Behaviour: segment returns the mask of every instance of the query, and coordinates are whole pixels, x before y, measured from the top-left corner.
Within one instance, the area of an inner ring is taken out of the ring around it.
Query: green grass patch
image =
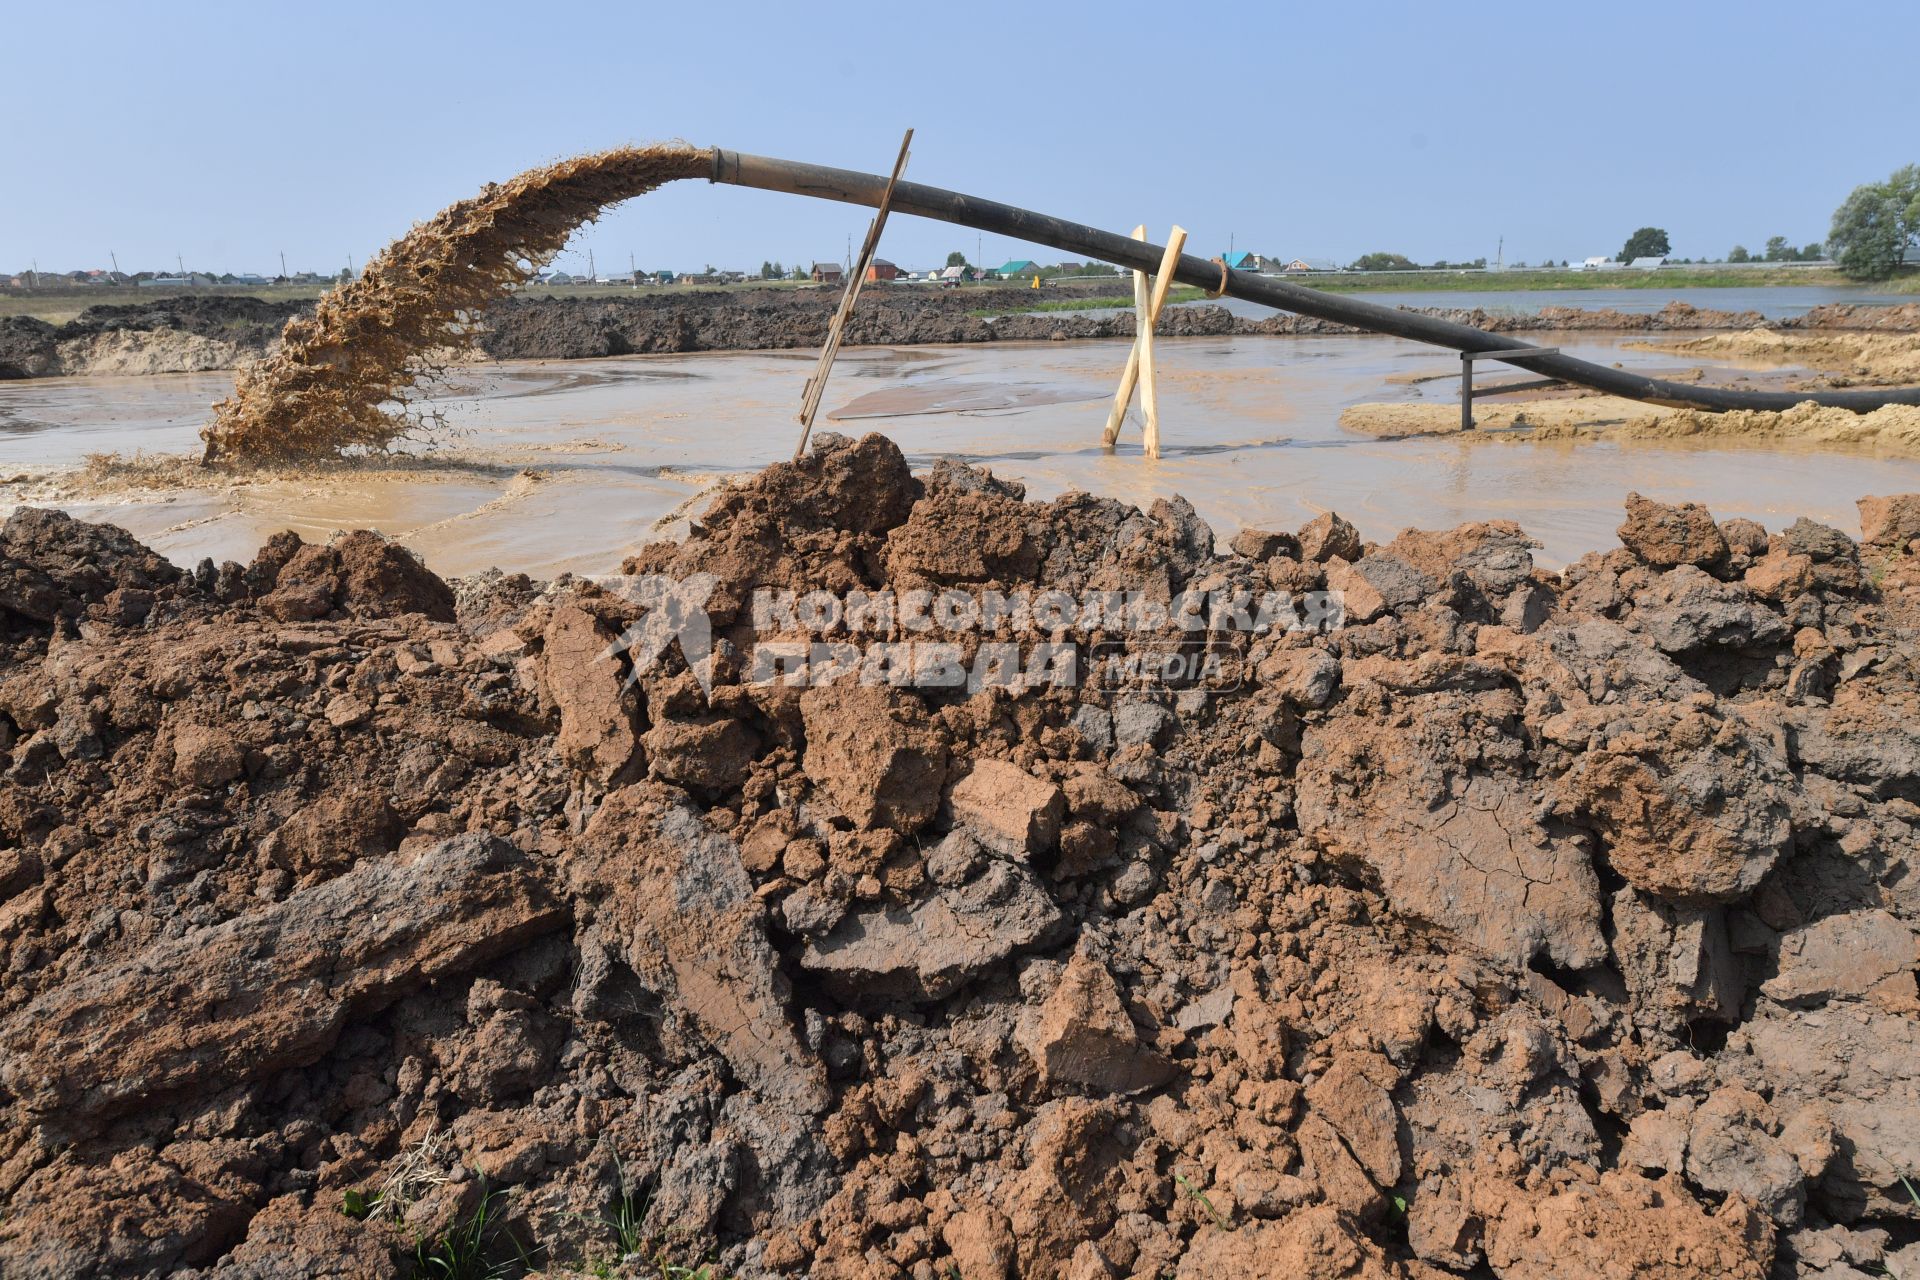
[[[1175,1180],[1182,1193],[1199,1204],[1218,1229],[1230,1232],[1234,1230],[1233,1226],[1215,1207],[1208,1196],[1183,1175],[1175,1173]]]
[[[436,1237],[416,1240],[412,1261],[413,1280],[503,1280],[532,1271],[532,1259],[500,1219],[506,1192],[490,1190],[483,1177],[479,1183],[480,1200],[473,1210]]]

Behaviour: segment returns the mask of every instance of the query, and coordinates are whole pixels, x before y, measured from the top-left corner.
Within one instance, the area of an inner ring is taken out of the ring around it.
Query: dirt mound
[[[619,298],[507,298],[491,306],[473,330],[439,335],[448,353],[466,352],[469,340],[494,359],[573,359],[648,353],[809,348],[822,342],[837,296],[832,291],[741,288],[722,291],[687,290],[645,291]],[[90,308],[79,320],[57,327],[27,318],[0,319],[0,378],[123,372],[159,372],[226,367],[275,350],[283,321],[312,312],[310,303],[267,303],[246,297],[174,298],[135,306]],[[945,290],[904,286],[867,292],[846,333],[853,346],[1132,338],[1132,313],[1029,312],[1034,295],[1024,288]],[[1920,329],[1920,305],[1872,307],[1830,303],[1796,318],[1768,322],[1757,313],[1719,311],[1676,302],[1655,313],[1547,307],[1534,314],[1470,308],[1418,308],[1419,313],[1498,332],[1605,331],[1652,332],[1740,329],[1912,332]],[[1351,334],[1361,329],[1285,312],[1262,318],[1235,316],[1221,307],[1199,304],[1168,308],[1158,330],[1165,336]],[[1073,296],[1112,296],[1118,309],[1131,303],[1124,282],[1075,282],[1061,289]]]
[[[1759,360],[1785,365],[1802,365],[1834,375],[1821,380],[1826,386],[1905,385],[1920,380],[1920,333],[1822,331],[1816,334],[1750,329],[1673,343],[1636,344],[1648,349]]]
[[[686,541],[645,547],[614,581],[439,580],[369,533],[321,549],[278,537],[254,561],[179,573],[118,530],[22,511],[0,533],[0,748],[0,1267],[10,1276],[401,1276],[467,1265],[632,1275],[711,1256],[721,1273],[865,1276],[1809,1276],[1920,1263],[1905,1174],[1919,1166],[1920,686],[1920,496],[1863,499],[1864,544],[1804,520],[1781,531],[1633,498],[1618,548],[1547,574],[1504,521],[1371,543],[1331,514],[1295,534],[1244,530],[1228,552],[1178,498],[1144,511],[1080,493],[1032,504],[1016,485],[948,463],[915,477],[890,441],[824,435],[811,455],[722,490]],[[1113,684],[1101,662],[1208,650],[1226,666],[1203,680]]]
[[[1572,439],[1688,439],[1732,446],[1788,441],[1862,448],[1896,456],[1920,456],[1920,407],[1893,404],[1865,414],[1805,402],[1788,410],[1714,412],[1663,408],[1611,396],[1577,396],[1536,400],[1476,402],[1474,430],[1461,432],[1458,407],[1428,403],[1373,403],[1351,406],[1342,412],[1339,425],[1348,430],[1388,438],[1448,434],[1475,441],[1514,442]]]
[[[1475,399],[1473,431],[1465,433],[1469,438],[1546,438],[1556,432],[1598,432],[1644,418],[1655,417],[1670,411],[1620,397],[1584,395],[1526,400]],[[1343,410],[1338,421],[1343,429],[1385,438],[1462,433],[1458,406],[1428,402],[1386,402],[1352,405]]]
[[[1897,332],[1920,332],[1920,302],[1893,305],[1823,304],[1812,308],[1802,315],[1782,322],[1782,327],[1806,329],[1836,329]]]
[[[1620,436],[1645,439],[1688,438],[1724,439],[1733,442],[1787,440],[1861,446],[1904,456],[1920,456],[1920,406],[1889,405],[1864,415],[1805,403],[1783,412],[1743,411],[1716,413],[1688,410],[1636,417],[1617,429]]]
[[[151,303],[93,306],[72,321],[58,326],[27,317],[0,318],[0,379],[70,375],[187,372],[232,367],[246,358],[266,352],[276,343],[283,323],[310,308],[308,303],[269,302],[249,297],[212,296],[163,299]]]
[[[210,295],[165,298],[149,302],[88,307],[78,318],[60,327],[60,337],[69,338],[124,331],[174,330],[204,337],[221,338],[256,347],[277,338],[286,320],[312,310],[311,301],[273,301],[247,296]]]
[[[516,299],[491,311],[478,344],[495,359],[586,358],[640,353],[816,347],[823,341],[835,299],[829,291],[743,290],[736,292],[668,292],[609,299]],[[855,345],[1132,338],[1131,309],[1106,315],[1071,312],[1022,312],[1034,295],[1022,288],[947,291],[904,286],[865,293],[847,328],[847,341]],[[1766,324],[1758,313],[1705,310],[1675,302],[1655,314],[1551,307],[1527,314],[1456,308],[1415,308],[1421,314],[1496,332],[1581,330],[1654,332],[1742,328]],[[1167,309],[1156,331],[1165,336],[1354,334],[1363,330],[1312,317],[1283,312],[1261,318],[1236,316],[1222,307],[1197,303]],[[1074,293],[1100,297],[1111,291],[1117,309],[1129,306],[1123,285],[1077,286]]]
[[[535,169],[451,206],[398,240],[370,262],[361,278],[323,295],[311,316],[288,321],[278,353],[241,372],[232,397],[216,405],[216,420],[203,431],[209,461],[223,455],[257,459],[303,458],[385,447],[408,429],[384,407],[417,381],[422,357],[435,348],[465,345],[464,322],[524,282],[562,247],[572,232],[606,206],[644,193],[668,181],[704,173],[711,153],[682,145],[617,148]]]

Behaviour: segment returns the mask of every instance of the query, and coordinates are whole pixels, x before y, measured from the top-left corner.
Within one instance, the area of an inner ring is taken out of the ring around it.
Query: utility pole
[[[638,288],[637,269],[633,252],[630,250],[629,258],[630,264],[630,287]]]
[[[177,273],[181,276],[185,276],[183,256],[177,253],[176,257],[177,269]]]
[[[117,255],[110,249],[110,260],[116,278],[120,276],[120,270],[117,263]]]
[[[282,249],[279,254],[281,269],[281,277],[285,280],[289,275],[287,269],[284,252]]]
[[[597,268],[595,265],[593,251],[589,248],[589,270],[588,277],[589,283],[597,283]]]

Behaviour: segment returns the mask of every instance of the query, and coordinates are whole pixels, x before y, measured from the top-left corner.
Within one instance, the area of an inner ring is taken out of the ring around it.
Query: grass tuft
[[[1175,1181],[1186,1195],[1197,1202],[1220,1230],[1231,1232],[1236,1228],[1217,1210],[1205,1193],[1196,1188],[1193,1183],[1183,1175],[1175,1173]]]

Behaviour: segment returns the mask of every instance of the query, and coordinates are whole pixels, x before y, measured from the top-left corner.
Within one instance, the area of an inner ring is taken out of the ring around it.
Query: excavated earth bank
[[[819,347],[839,295],[833,290],[752,289],[703,291],[667,289],[616,298],[514,298],[489,310],[475,337],[481,351],[495,359],[569,359],[633,354]],[[312,313],[313,303],[268,302],[246,297],[211,296],[92,308],[64,326],[24,317],[0,318],[0,379],[69,375],[194,371],[231,367],[275,349],[283,322]],[[1133,314],[1017,313],[1036,296],[1022,288],[946,290],[900,286],[865,291],[845,334],[855,346],[1133,337]],[[1920,331],[1920,306],[1819,306],[1799,317],[1770,322],[1755,312],[1727,312],[1674,303],[1654,314],[1547,306],[1527,316],[1465,308],[1421,308],[1423,313],[1497,332],[1568,331],[1682,332],[1699,330]],[[1170,307],[1157,328],[1165,336],[1344,334],[1362,331],[1286,312],[1261,319],[1238,317],[1215,305]],[[1110,291],[1118,308],[1131,300],[1126,287],[1116,284],[1067,286],[1051,296],[1103,296]],[[1011,313],[991,318],[971,313],[997,308]]]
[[[695,674],[673,646],[629,687],[606,651],[636,610],[603,584],[491,575],[446,584],[372,533],[314,547],[282,534],[251,563],[180,571],[115,528],[22,509],[0,531],[0,1201],[0,1271],[9,1276],[369,1277],[428,1273],[466,1237],[499,1272],[630,1274],[711,1258],[719,1274],[836,1277],[1730,1277],[1916,1275],[1920,1214],[1901,1179],[1920,1167],[1920,669],[1920,496],[1863,499],[1864,542],[1803,520],[1779,531],[1632,498],[1618,546],[1552,575],[1533,566],[1525,533],[1502,521],[1370,543],[1332,514],[1295,533],[1244,531],[1224,550],[1179,498],[1140,510],[1078,493],[1041,505],[986,473],[948,465],[914,478],[890,441],[826,436],[811,455],[723,491],[686,541],[643,549],[629,574],[713,575],[714,657]],[[1219,694],[750,684],[753,589],[1016,589],[1304,592],[1344,591],[1343,629],[1212,633],[1239,663],[1240,687]]]

